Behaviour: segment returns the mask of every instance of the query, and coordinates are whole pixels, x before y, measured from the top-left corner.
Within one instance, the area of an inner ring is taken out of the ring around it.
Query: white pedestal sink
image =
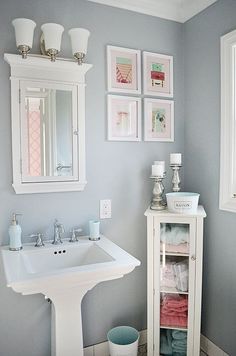
[[[140,261],[135,258],[123,250],[106,238],[102,236],[100,240],[95,242],[89,241],[86,237],[75,243],[64,242],[62,245],[53,245],[49,243],[44,247],[38,248],[31,244],[24,245],[23,250],[14,252],[8,250],[8,246],[1,248],[6,278],[8,287],[11,287],[14,291],[25,295],[41,293],[50,298],[53,304],[52,321],[52,356],[83,356],[83,341],[81,311],[81,302],[84,295],[97,284],[101,282],[123,277],[126,274],[131,272],[136,266],[140,265]]]

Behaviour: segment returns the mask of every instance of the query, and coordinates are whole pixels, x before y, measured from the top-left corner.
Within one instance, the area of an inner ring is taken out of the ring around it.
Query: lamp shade
[[[62,34],[64,30],[64,28],[62,25],[54,23],[46,23],[41,26],[41,30],[42,30],[44,36],[45,46],[46,51],[53,49],[57,50],[58,52],[60,51]]]
[[[74,29],[70,29],[69,32],[68,32],[71,38],[72,51],[73,55],[76,53],[81,53],[86,54],[87,52],[88,39],[90,35],[90,33],[87,29],[79,28],[72,28]]]
[[[32,48],[34,31],[36,24],[35,22],[29,19],[23,18],[17,18],[12,21],[12,25],[14,26],[15,30],[16,43],[17,47],[24,45],[25,46]]]

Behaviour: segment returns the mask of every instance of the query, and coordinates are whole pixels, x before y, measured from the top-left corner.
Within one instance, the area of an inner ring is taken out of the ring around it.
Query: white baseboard
[[[109,356],[109,352],[108,341],[101,343],[88,347],[87,346],[84,350],[84,356]],[[139,332],[140,334],[139,345],[142,345],[147,343],[147,330],[143,330]]]
[[[201,349],[209,356],[230,356],[222,350],[212,342],[203,335],[201,335]],[[109,356],[109,352],[108,341],[101,343],[88,347],[84,349],[84,356]],[[139,345],[142,345],[147,343],[147,330],[141,330],[140,333]]]
[[[217,346],[211,341],[203,335],[201,333],[201,349],[209,356],[230,356],[221,349]]]

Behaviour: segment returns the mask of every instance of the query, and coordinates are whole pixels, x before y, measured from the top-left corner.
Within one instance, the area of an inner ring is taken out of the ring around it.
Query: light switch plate
[[[100,219],[112,218],[111,217],[111,200],[109,199],[105,199],[107,200],[100,200]]]

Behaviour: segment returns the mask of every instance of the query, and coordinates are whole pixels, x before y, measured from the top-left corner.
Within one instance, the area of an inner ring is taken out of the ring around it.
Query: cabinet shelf
[[[177,330],[182,331],[186,331],[189,329],[181,327],[166,326],[160,325],[160,328],[163,329]]]
[[[160,253],[161,256],[170,256],[185,257],[189,257],[189,253],[185,253],[171,252],[165,252],[164,254],[162,250]]]
[[[160,291],[161,293],[176,294],[182,295],[186,295],[190,294],[188,292],[184,292],[172,287],[161,287]]]

